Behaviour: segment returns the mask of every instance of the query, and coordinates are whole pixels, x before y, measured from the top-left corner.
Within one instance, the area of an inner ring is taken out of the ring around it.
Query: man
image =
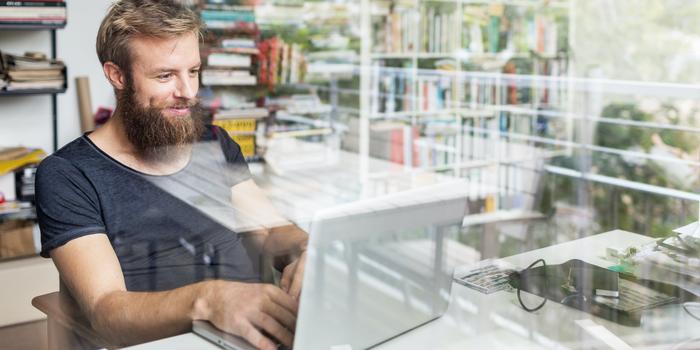
[[[275,349],[275,339],[290,347],[293,339],[306,240],[305,234],[279,217],[253,181],[237,144],[220,129],[204,125],[197,104],[198,76],[201,65],[199,51],[200,23],[197,15],[172,1],[142,0],[124,0],[114,3],[100,26],[96,47],[105,75],[116,91],[117,105],[114,115],[103,127],[72,142],[44,160],[37,173],[37,209],[42,235],[42,255],[53,259],[63,283],[96,330],[113,344],[122,345],[144,342],[189,331],[193,320],[208,320],[220,329],[242,336],[258,348]],[[210,180],[204,185],[190,186],[191,193],[225,192],[237,225],[247,227],[248,235],[191,206],[210,197],[192,195],[185,191],[188,179],[202,179]],[[280,287],[260,283],[261,277],[256,265],[258,253],[273,255],[278,268],[283,269]]]

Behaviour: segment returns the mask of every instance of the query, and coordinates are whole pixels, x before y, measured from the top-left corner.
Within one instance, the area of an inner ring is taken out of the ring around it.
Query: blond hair
[[[120,0],[113,3],[99,28],[96,43],[96,51],[101,64],[111,61],[130,75],[131,65],[131,57],[129,47],[129,43],[132,38],[138,36],[144,36],[162,38],[176,37],[188,33],[195,33],[201,40],[202,34],[202,25],[198,15],[174,0]]]

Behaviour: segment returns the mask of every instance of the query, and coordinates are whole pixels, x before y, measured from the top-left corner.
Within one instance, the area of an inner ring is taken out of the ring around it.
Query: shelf
[[[369,56],[373,59],[441,59],[439,58],[448,59],[448,58],[464,60],[475,59],[496,59],[525,58],[529,58],[532,56],[528,53],[486,52],[475,53],[460,50],[451,53],[449,52],[438,52],[434,53],[430,52],[406,53],[373,53]],[[541,59],[554,59],[554,57],[537,56]]]
[[[421,117],[447,115],[457,115],[463,118],[483,118],[494,117],[495,115],[494,111],[484,110],[461,109],[457,108],[458,109],[444,109],[432,111],[404,111],[384,113],[375,113],[370,115],[370,120],[393,119],[397,119],[414,116]]]
[[[36,219],[36,211],[34,207],[30,208],[19,208],[16,210],[12,211],[0,212],[0,221],[7,220],[32,220]]]
[[[286,131],[274,131],[267,134],[267,137],[271,139],[288,138],[306,137],[313,136],[321,136],[328,135],[333,133],[333,129],[329,128],[317,128],[315,129],[292,130]]]
[[[420,59],[428,59],[451,58],[458,58],[458,52],[453,53],[439,52],[434,53],[430,52],[423,52],[413,53],[409,52],[407,53],[374,53],[370,55],[374,59],[411,59],[415,58]]]
[[[507,0],[498,3],[506,6],[529,7],[539,7],[552,8],[569,9],[569,2],[561,0],[553,1],[543,1],[511,0]],[[494,2],[490,0],[465,0],[461,3],[464,5],[489,5]],[[454,0],[421,0],[424,2],[451,2]]]
[[[45,30],[64,29],[67,23],[57,24],[18,24],[0,23],[0,30]]]
[[[14,90],[8,91],[4,90],[0,90],[0,96],[12,96],[35,95],[47,95],[64,93],[66,91],[66,87],[61,89],[32,89]]]

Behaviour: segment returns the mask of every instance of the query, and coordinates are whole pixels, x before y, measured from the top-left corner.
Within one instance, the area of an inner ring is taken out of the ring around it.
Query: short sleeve
[[[215,125],[213,132],[216,136],[221,146],[229,171],[229,183],[231,186],[247,180],[251,178],[251,174],[247,163],[242,153],[241,147],[231,137],[225,130]]]
[[[36,176],[36,201],[37,213],[41,234],[41,256],[48,257],[50,251],[65,244],[74,239],[90,234],[107,233],[102,216],[97,192],[86,176],[77,168],[66,159],[55,156],[49,156],[39,165]]]

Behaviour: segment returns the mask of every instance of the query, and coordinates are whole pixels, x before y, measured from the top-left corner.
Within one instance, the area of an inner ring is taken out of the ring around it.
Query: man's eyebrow
[[[150,72],[153,73],[174,72],[178,70],[177,69],[169,67],[156,67],[152,69],[151,68]],[[202,64],[201,63],[197,63],[189,68],[188,70],[197,69],[201,68]]]

